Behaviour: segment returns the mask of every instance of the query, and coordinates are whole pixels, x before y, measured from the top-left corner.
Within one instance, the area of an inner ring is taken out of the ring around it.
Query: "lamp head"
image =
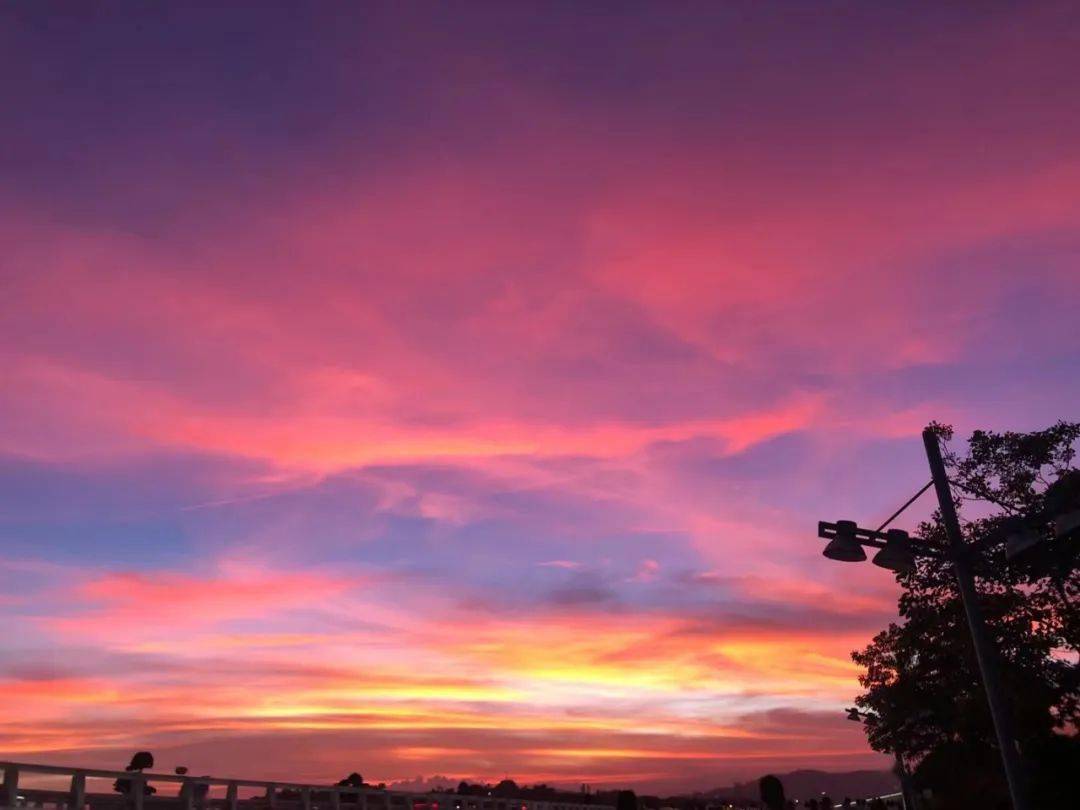
[[[1058,516],[1054,522],[1055,536],[1058,541],[1065,542],[1075,542],[1080,541],[1080,509],[1066,512]]]
[[[902,530],[892,529],[886,533],[886,546],[877,552],[872,561],[877,566],[899,573],[907,573],[915,569],[915,557],[911,547],[908,533]]]
[[[1045,504],[1047,512],[1053,517],[1055,540],[1060,543],[1075,544],[1080,540],[1080,471],[1070,470],[1059,477],[1046,491]]]
[[[1042,538],[1037,530],[1031,526],[1025,524],[1021,521],[1015,521],[1007,530],[1005,545],[1005,557],[1009,563],[1028,556],[1040,546]]]
[[[866,560],[866,555],[855,534],[857,524],[853,521],[841,520],[836,523],[836,534],[825,547],[822,554],[827,558],[844,562],[860,562]]]

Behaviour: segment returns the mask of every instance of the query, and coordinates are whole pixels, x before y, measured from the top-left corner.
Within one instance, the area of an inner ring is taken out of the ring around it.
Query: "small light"
[[[866,560],[866,555],[855,534],[858,525],[853,521],[841,520],[836,523],[836,533],[823,550],[823,555],[830,559],[845,562],[860,562]]]
[[[1061,555],[1063,560],[1076,554],[1078,541],[1080,541],[1080,471],[1072,470],[1061,475],[1047,490],[1045,496],[1045,511],[1052,516],[1055,542],[1055,553]]]
[[[886,533],[886,546],[875,555],[872,562],[878,566],[899,573],[908,573],[915,568],[915,559],[910,544],[910,539],[907,532],[893,528]]]
[[[1056,539],[1062,541],[1080,539],[1080,510],[1074,510],[1060,515],[1054,520],[1055,533]]]
[[[1039,546],[1042,541],[1039,532],[1029,526],[1017,524],[1009,533],[1006,538],[1005,556],[1007,561],[1011,562],[1028,554]]]

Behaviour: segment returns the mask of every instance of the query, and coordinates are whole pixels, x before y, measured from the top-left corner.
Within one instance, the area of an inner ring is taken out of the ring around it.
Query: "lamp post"
[[[897,767],[897,774],[901,784],[901,789],[905,810],[917,810],[918,806],[915,794],[910,783],[910,776],[900,750],[895,750],[894,755]],[[846,715],[848,720],[868,725],[875,720],[875,716],[869,713],[860,712],[855,708],[849,708]]]
[[[950,544],[952,562],[993,721],[1014,810],[1028,810],[1029,806],[1024,775],[1007,695],[1002,684],[997,650],[991,644],[979,604],[970,557],[963,538],[937,435],[932,429],[926,429],[922,433],[944,527]]]
[[[969,549],[963,539],[936,432],[928,427],[923,433],[923,440],[933,480],[876,530],[863,529],[853,521],[819,522],[819,536],[829,540],[822,554],[831,559],[847,562],[866,560],[865,546],[879,549],[872,561],[879,566],[898,572],[909,571],[914,567],[916,557],[927,557],[951,563],[958,585],[997,739],[1001,758],[1014,810],[1031,810],[1007,697],[1002,684],[997,652],[990,641],[978,600]],[[936,492],[943,525],[950,544],[947,550],[895,530],[883,533],[885,527],[932,484]]]

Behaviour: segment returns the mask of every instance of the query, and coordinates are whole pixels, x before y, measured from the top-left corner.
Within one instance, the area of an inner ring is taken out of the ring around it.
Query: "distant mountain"
[[[388,788],[392,790],[421,793],[431,791],[451,792],[455,791],[459,780],[443,775],[433,775],[429,777],[418,775],[411,779],[402,779],[389,783]]]
[[[812,770],[799,770],[784,774],[776,774],[783,784],[786,796],[802,800],[826,793],[837,802],[846,796],[853,798],[875,796],[899,791],[899,785],[895,776],[889,771],[865,770],[835,773]],[[758,780],[707,790],[703,795],[713,798],[758,798]]]

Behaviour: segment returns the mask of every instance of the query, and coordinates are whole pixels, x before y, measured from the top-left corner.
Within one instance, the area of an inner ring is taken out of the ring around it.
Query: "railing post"
[[[194,810],[194,785],[190,779],[185,778],[181,784],[180,793],[181,805],[184,810]]]
[[[141,773],[133,773],[131,783],[131,796],[134,810],[143,810],[145,796],[146,780],[145,776]]]
[[[267,806],[270,808],[276,808],[276,792],[274,784],[269,784],[266,789],[266,794]]]
[[[228,810],[237,810],[238,798],[238,793],[237,784],[234,782],[229,782],[226,793],[226,802]]]
[[[18,767],[9,766],[4,768],[3,789],[3,795],[8,806],[12,808],[17,807],[17,795],[19,775]]]
[[[301,789],[301,802],[302,810],[311,810],[311,791],[309,787],[306,786]]]
[[[331,805],[331,810],[340,810],[340,793],[339,789],[332,788],[330,797]]]
[[[79,772],[75,772],[72,777],[71,781],[70,796],[70,810],[84,810],[85,802],[85,774]]]

